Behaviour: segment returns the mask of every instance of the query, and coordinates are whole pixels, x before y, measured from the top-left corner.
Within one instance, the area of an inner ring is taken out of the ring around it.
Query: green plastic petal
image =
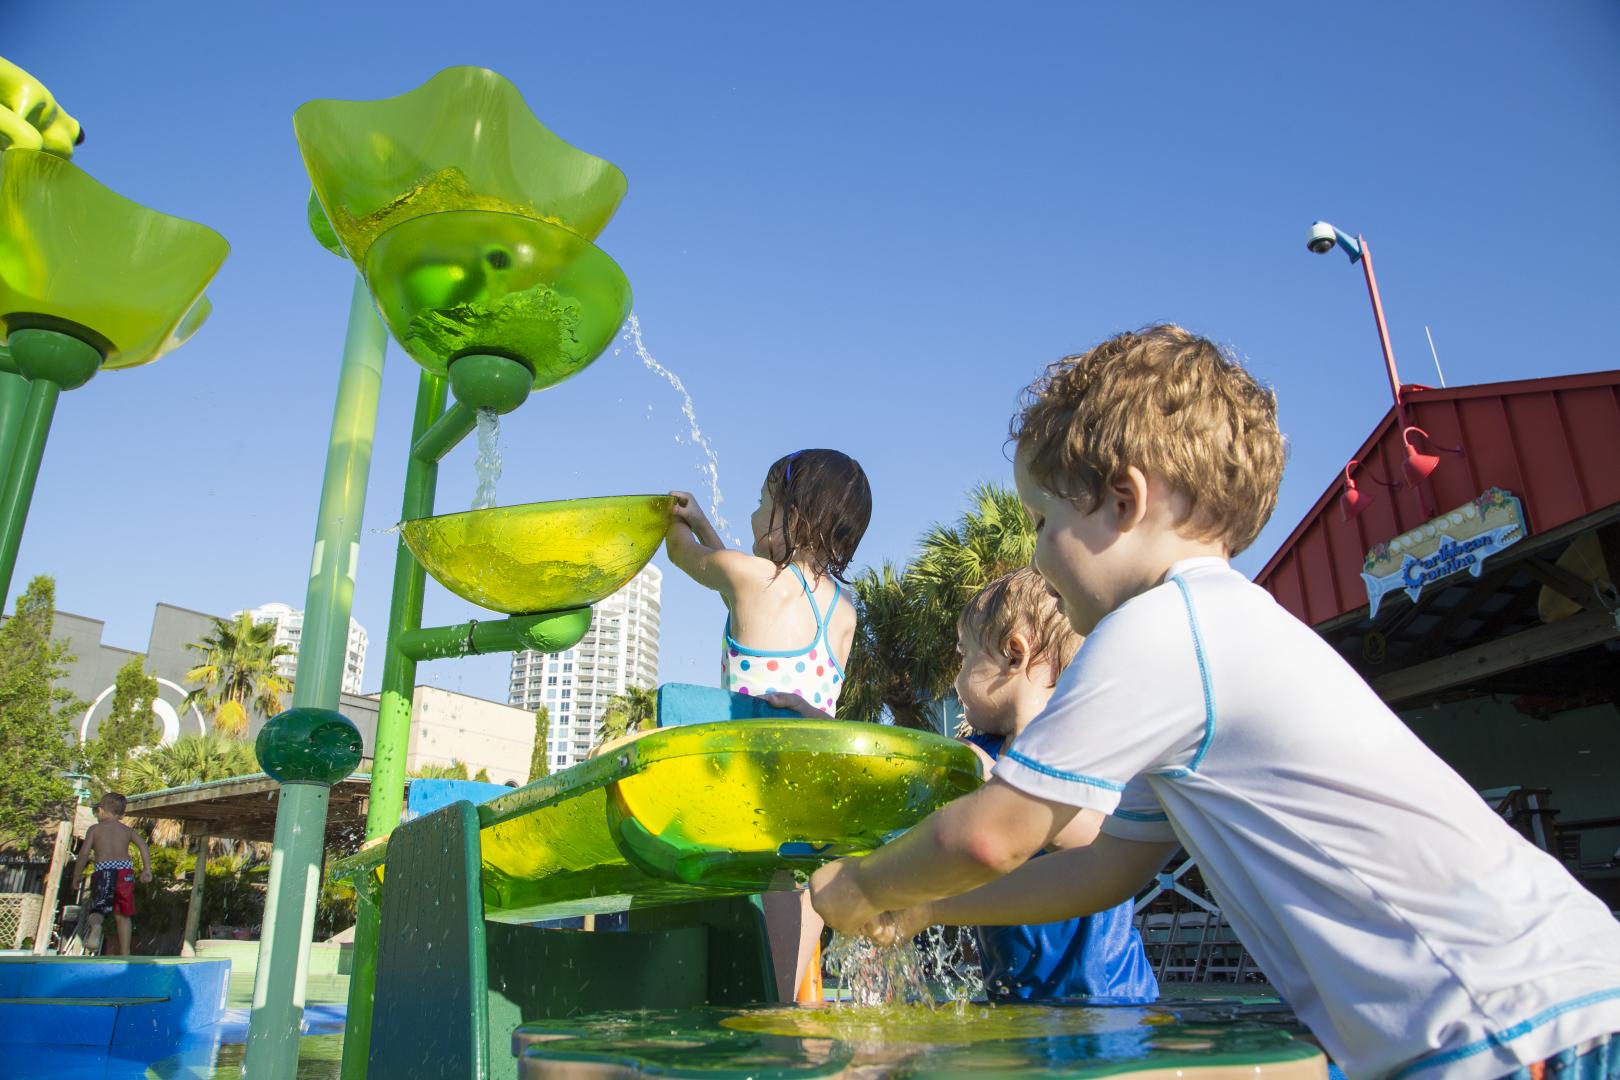
[[[65,160],[43,152],[13,148],[0,155],[0,327],[6,336],[23,328],[55,329],[87,341],[103,352],[103,369],[128,368],[149,362],[184,342],[210,311],[203,291],[230,251],[224,237],[203,225],[150,210],[111,191]]]
[[[342,244],[326,215],[313,189],[309,193],[306,208],[306,218],[312,233],[319,244],[330,252],[341,257],[347,257]]]
[[[590,242],[555,224],[512,214],[473,210],[432,214],[402,222],[379,237],[366,254],[364,273],[386,324],[405,351],[424,367],[445,375],[449,361],[469,353],[495,354],[519,359],[532,371],[536,389],[552,386],[583,369],[607,347],[630,311],[630,286],[618,266]]]
[[[469,511],[403,522],[400,527],[403,540],[428,573],[456,595],[489,609],[509,614],[528,614],[594,604],[624,586],[649,560],[667,533],[673,500],[668,496],[643,495],[557,501]]]
[[[416,89],[394,98],[371,101],[315,100],[295,110],[294,129],[317,196],[345,249],[360,266],[373,242],[389,228],[419,215],[450,210],[481,209],[538,218],[557,224],[590,241],[609,221],[626,189],[624,174],[610,163],[574,148],[540,124],[511,82],[485,68],[457,67],[444,70]]]

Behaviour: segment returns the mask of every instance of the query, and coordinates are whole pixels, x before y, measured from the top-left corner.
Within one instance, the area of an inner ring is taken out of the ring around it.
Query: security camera
[[[1325,254],[1331,251],[1337,244],[1337,234],[1334,226],[1322,221],[1317,221],[1312,224],[1308,232],[1307,245],[1309,251],[1318,254]]]

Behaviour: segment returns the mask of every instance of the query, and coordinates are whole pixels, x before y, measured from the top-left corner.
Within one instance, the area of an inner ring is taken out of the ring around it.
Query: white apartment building
[[[295,675],[297,651],[301,640],[305,612],[275,601],[250,610],[248,614],[255,623],[273,623],[276,629],[274,643],[288,645],[292,653],[277,660],[275,665],[277,672],[290,679]],[[360,695],[368,641],[367,631],[351,617],[345,658],[341,692]],[[242,612],[235,612],[233,618]]]
[[[661,572],[650,563],[624,588],[596,605],[590,629],[575,647],[557,655],[526,651],[513,654],[508,704],[531,711],[545,705],[549,716],[547,755],[552,772],[580,763],[596,740],[600,719],[611,699],[631,687],[651,689],[657,686],[660,622]]]

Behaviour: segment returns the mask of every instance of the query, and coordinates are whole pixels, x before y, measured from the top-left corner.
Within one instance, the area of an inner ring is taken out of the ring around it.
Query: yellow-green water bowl
[[[483,210],[463,210],[419,216],[390,228],[371,245],[364,264],[365,276],[386,324],[407,353],[425,368],[444,375],[451,360],[470,353],[502,355],[520,361],[533,373],[536,390],[551,386],[582,370],[606,349],[631,309],[631,287],[617,264],[591,242],[562,227],[534,218]]]
[[[126,368],[148,363],[183,343],[202,324],[210,309],[203,291],[228,254],[230,245],[217,233],[201,224],[153,211],[112,191],[66,160],[43,152],[11,147],[0,155],[0,338],[25,328],[60,331],[88,342],[103,354],[102,370]]]
[[[665,495],[634,495],[545,502],[477,510],[406,521],[400,527],[403,540],[428,574],[458,596],[491,610],[517,616],[596,604],[628,583],[657,550],[671,521],[672,499]]]
[[[317,198],[339,240],[357,266],[363,266],[370,244],[391,228],[416,216],[450,210],[490,210],[546,220],[591,241],[611,219],[627,187],[623,173],[609,162],[575,148],[540,124],[514,85],[492,70],[464,66],[445,69],[417,88],[393,98],[366,101],[312,100],[294,113],[294,130]]]

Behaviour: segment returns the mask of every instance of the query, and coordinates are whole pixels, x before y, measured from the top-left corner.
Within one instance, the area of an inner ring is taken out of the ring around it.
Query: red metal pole
[[[1363,236],[1358,235],[1357,242],[1360,247],[1362,264],[1393,396],[1397,423],[1404,446],[1409,423],[1405,413],[1401,390],[1402,386],[1398,372],[1373,268],[1369,245]],[[1426,515],[1433,516],[1435,510],[1427,493],[1419,485],[1417,491],[1421,508]]]
[[[1402,431],[1408,426],[1404,411],[1400,381],[1373,268],[1369,245],[1364,237],[1358,235],[1357,239],[1361,252],[1361,259],[1383,354],[1385,360],[1398,422]]]

